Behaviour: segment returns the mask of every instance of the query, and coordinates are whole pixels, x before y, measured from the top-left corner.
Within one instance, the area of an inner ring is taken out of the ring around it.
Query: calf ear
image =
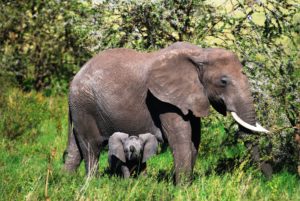
[[[111,160],[112,156],[114,156],[118,158],[120,160],[125,163],[126,161],[123,144],[123,141],[127,139],[129,135],[125,133],[117,132],[115,132],[109,139],[109,143],[108,141],[109,146],[109,150],[108,154],[109,156],[109,160]]]
[[[142,161],[143,163],[147,161],[150,157],[156,154],[158,145],[158,142],[155,136],[150,133],[145,133],[147,134],[140,134],[139,137],[142,140],[143,144],[143,157]]]

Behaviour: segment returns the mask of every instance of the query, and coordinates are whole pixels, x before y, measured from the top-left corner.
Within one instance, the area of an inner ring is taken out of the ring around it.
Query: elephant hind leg
[[[96,174],[98,171],[98,164],[100,155],[100,151],[104,142],[103,138],[101,135],[95,120],[94,116],[89,114],[84,113],[80,115],[78,115],[78,122],[81,122],[76,125],[76,136],[78,140],[78,142],[79,148],[82,154],[82,157],[85,163],[86,174],[89,176],[92,175]]]
[[[82,154],[85,165],[86,174],[87,176],[91,176],[97,174],[99,165],[100,149],[98,145],[96,143],[88,141],[84,141],[86,142],[82,142],[82,143],[80,146],[83,154]]]
[[[76,171],[80,164],[82,160],[82,156],[80,152],[79,148],[76,141],[73,129],[72,130],[69,134],[68,141],[68,146],[64,153],[63,157],[64,163],[64,169],[69,172],[73,172]]]

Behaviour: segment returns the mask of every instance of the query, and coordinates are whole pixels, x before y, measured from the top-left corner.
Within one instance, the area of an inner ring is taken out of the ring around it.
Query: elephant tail
[[[71,135],[73,135],[73,131],[72,118],[70,105],[69,104],[68,111],[68,136],[70,139]]]

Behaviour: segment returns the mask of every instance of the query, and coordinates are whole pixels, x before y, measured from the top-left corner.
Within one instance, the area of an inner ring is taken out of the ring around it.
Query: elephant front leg
[[[189,142],[185,142],[183,143],[176,143],[171,146],[173,154],[174,159],[175,177],[175,183],[178,184],[183,183],[190,182],[192,177],[193,167],[192,161],[193,159],[192,157],[191,146]]]
[[[164,132],[167,137],[169,144],[172,150],[173,158],[174,156],[175,180],[176,184],[186,181],[190,181],[191,179],[194,162],[196,156],[194,144],[192,142],[192,130],[191,125],[189,120],[184,120],[183,117],[175,113],[166,113],[160,115],[161,122],[162,124],[162,128]]]
[[[124,178],[129,178],[130,177],[130,173],[129,169],[126,165],[122,165],[121,167],[121,171],[123,175]]]

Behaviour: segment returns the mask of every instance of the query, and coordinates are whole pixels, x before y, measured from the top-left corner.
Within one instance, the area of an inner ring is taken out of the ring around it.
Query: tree
[[[55,86],[55,82],[64,86],[61,88],[65,90],[69,79],[77,72],[79,68],[87,59],[91,57],[92,53],[89,47],[91,43],[96,43],[87,37],[97,24],[94,20],[93,10],[91,6],[91,2],[86,3],[75,1],[59,1],[52,0],[48,1],[6,1],[1,4],[0,16],[1,22],[0,33],[1,49],[0,47],[1,68],[4,72],[15,75],[17,81],[22,88],[26,90],[34,89],[39,90]]]

